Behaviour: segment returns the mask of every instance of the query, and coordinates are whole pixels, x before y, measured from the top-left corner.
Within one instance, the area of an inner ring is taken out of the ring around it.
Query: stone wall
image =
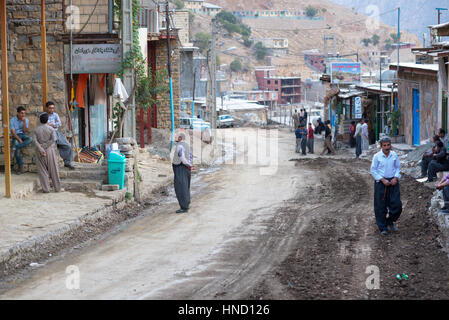
[[[97,6],[95,6],[97,0],[72,0],[72,5],[77,7],[79,10],[79,18],[80,28],[73,31],[78,32],[82,29],[82,33],[107,33],[109,21],[108,22],[109,10],[109,0],[98,0]],[[65,0],[65,6],[70,6],[70,0]]]
[[[180,53],[177,39],[170,42],[172,51],[171,62],[173,93],[174,115],[175,123],[175,128],[179,127],[180,107]],[[157,128],[164,129],[171,129],[171,118],[170,95],[168,92],[161,100],[158,107],[157,118]],[[156,41],[156,68],[159,73],[162,70],[167,70],[167,39]],[[168,74],[167,76],[166,85],[169,86]]]
[[[7,2],[8,34],[9,99],[10,117],[15,116],[17,107],[22,105],[26,108],[31,130],[35,128],[38,123],[38,116],[43,111],[42,90],[41,38],[40,34],[41,0],[13,0]],[[48,99],[54,101],[56,105],[56,111],[60,116],[64,126],[66,122],[65,111],[65,93],[63,67],[63,46],[61,41],[57,40],[63,31],[63,0],[46,4],[47,48],[47,65]],[[27,166],[33,163],[31,146],[24,151],[24,161]],[[26,167],[25,169],[35,169]],[[1,142],[3,146],[3,137]]]

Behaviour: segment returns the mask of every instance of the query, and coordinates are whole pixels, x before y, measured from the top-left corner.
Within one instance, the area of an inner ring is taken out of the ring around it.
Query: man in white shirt
[[[396,153],[391,150],[391,139],[387,137],[380,140],[380,143],[382,150],[373,157],[371,168],[371,174],[375,180],[374,193],[374,207],[376,222],[382,235],[388,235],[388,228],[392,231],[396,232],[399,230],[393,225],[399,218],[402,212],[402,203],[400,199],[400,192],[399,179],[401,178],[400,171],[400,161]]]
[[[180,206],[180,209],[175,212],[178,213],[184,213],[188,212],[190,203],[190,192],[191,170],[194,170],[193,163],[193,158],[190,149],[190,147],[186,141],[185,143],[185,133],[180,133],[177,138],[177,142],[173,158],[172,163],[174,174],[174,186],[177,199]]]
[[[362,153],[362,126],[364,123],[364,119],[361,119],[359,123],[357,124],[356,129],[354,136],[354,137],[356,140],[356,149],[355,147],[356,158],[358,159]]]
[[[362,125],[362,151],[367,151],[369,148],[369,136],[367,120],[365,118],[364,121]]]
[[[75,169],[72,165],[73,153],[72,147],[65,137],[58,129],[62,125],[58,114],[54,112],[55,108],[55,104],[49,100],[46,105],[48,117],[48,121],[47,125],[48,125],[54,129],[56,134],[57,139],[56,144],[60,155],[64,162],[64,166],[72,170]]]

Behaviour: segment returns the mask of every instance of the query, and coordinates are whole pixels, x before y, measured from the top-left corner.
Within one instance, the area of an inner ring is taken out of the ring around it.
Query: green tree
[[[192,25],[195,19],[195,14],[190,11],[189,12],[189,24]]]
[[[398,37],[397,33],[391,33],[390,36],[393,41],[393,43],[397,43],[398,41]]]
[[[392,47],[392,40],[390,39],[386,39],[384,43],[384,47],[386,50],[390,50]]]
[[[231,71],[236,72],[238,72],[242,70],[242,64],[240,60],[241,59],[235,59],[231,62],[230,67]]]
[[[243,38],[243,42],[246,47],[250,48],[252,45],[253,43],[254,42],[247,37],[245,35]]]
[[[206,32],[199,32],[195,34],[196,43],[200,50],[203,55],[205,55],[209,46],[209,43],[211,39],[211,34]]]
[[[216,19],[221,22],[224,21],[226,21],[230,23],[235,24],[237,23],[237,18],[230,12],[223,10],[216,15]]]
[[[363,40],[362,38],[362,42],[366,47],[370,46],[368,45],[373,41],[369,38],[364,38]]]
[[[297,27],[294,31],[294,33],[296,36],[299,32],[299,30]]]
[[[174,0],[174,3],[177,9],[183,9],[184,7],[184,2],[181,0]]]
[[[373,45],[376,46],[378,45],[380,41],[380,37],[376,34],[374,34],[371,39]]]
[[[322,12],[324,13],[328,11],[327,10],[326,8],[322,8]]]
[[[263,60],[267,54],[267,48],[261,42],[257,42],[255,46],[254,46],[256,58],[259,60]]]
[[[306,7],[306,16],[311,17],[311,18],[316,16],[318,13],[318,9],[310,5]]]

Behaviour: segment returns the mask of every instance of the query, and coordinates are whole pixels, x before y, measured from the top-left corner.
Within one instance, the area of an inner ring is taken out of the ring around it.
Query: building
[[[267,50],[269,55],[273,55],[276,56],[288,54],[289,50],[288,51],[289,43],[287,38],[254,38],[252,39],[255,43],[260,42],[269,50]]]
[[[194,12],[195,13],[201,13],[206,14],[212,16],[214,16],[221,11],[222,7],[213,4],[204,2],[204,0],[184,0],[184,7]]]
[[[194,12],[194,13],[198,13],[202,12],[203,4],[204,4],[204,0],[186,0],[188,1],[184,1],[184,7]]]
[[[208,15],[213,16],[214,16],[221,11],[222,7],[213,4],[207,3],[203,3],[202,12]]]
[[[436,107],[438,103],[437,99],[438,95],[438,80],[439,66],[436,64],[427,64],[429,65],[410,63],[399,63],[399,70],[395,64],[390,65],[390,70],[398,70],[397,78],[398,92],[398,106],[400,110],[401,117],[400,132],[405,138],[405,143],[418,146],[424,141],[432,138],[437,132],[442,123],[442,112]]]
[[[280,76],[275,76],[275,67],[256,67],[255,72],[259,90],[263,90],[272,91],[278,92],[278,104],[284,105],[285,104],[297,104],[301,102],[301,77],[299,76],[286,77]]]
[[[325,71],[325,55],[317,50],[318,49],[312,49],[314,50],[309,50],[301,52],[304,54],[304,60],[307,66],[313,70],[320,73],[324,73]]]
[[[448,131],[449,127],[449,114],[448,109],[449,83],[449,41],[442,41],[442,37],[449,37],[449,22],[448,22],[433,26],[429,26],[431,33],[431,44],[429,48],[418,48],[411,50],[417,55],[417,59],[423,60],[427,62],[436,62],[439,68],[438,77],[438,111],[441,115],[441,127]]]

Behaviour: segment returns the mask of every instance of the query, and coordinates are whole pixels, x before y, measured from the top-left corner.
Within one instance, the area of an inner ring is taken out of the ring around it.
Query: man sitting
[[[449,214],[449,174],[445,175],[442,180],[436,185],[436,189],[439,190],[443,190],[444,207],[441,209],[440,213],[445,215]]]
[[[29,121],[26,117],[26,109],[22,106],[17,107],[17,115],[10,119],[10,129],[12,137],[12,149],[13,155],[15,151],[15,158],[18,165],[18,169],[16,173],[20,174],[24,173],[23,166],[22,153],[22,149],[32,143],[32,138],[27,135],[29,128]]]
[[[430,183],[434,181],[437,177],[437,172],[445,171],[449,171],[449,162],[447,159],[447,153],[443,143],[444,142],[438,141],[436,145],[435,150],[436,154],[433,157],[434,160],[432,160],[429,166],[428,171],[428,179],[425,183]]]
[[[437,135],[433,137],[433,143],[432,149],[423,154],[421,164],[421,175],[420,179],[427,177],[428,168],[432,160],[434,160],[434,156],[436,156],[436,151],[435,153],[436,146],[439,141],[441,141],[439,136]]]

